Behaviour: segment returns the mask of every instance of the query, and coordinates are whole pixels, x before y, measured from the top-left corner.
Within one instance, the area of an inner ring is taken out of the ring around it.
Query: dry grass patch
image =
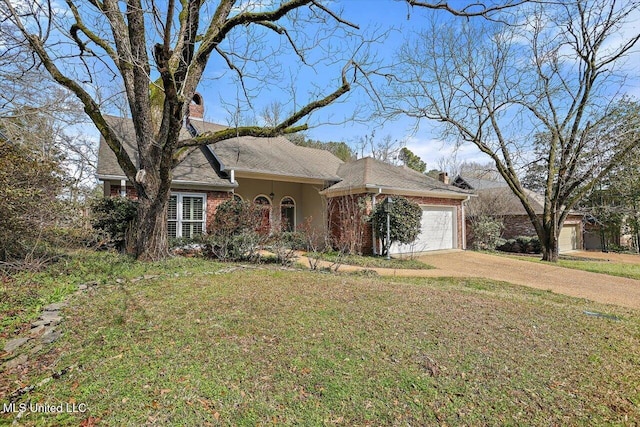
[[[588,258],[581,258],[568,255],[561,255],[557,263],[553,264],[562,267],[590,272],[603,274],[640,280],[640,263],[635,264],[627,262],[618,262]],[[539,256],[524,256],[504,255],[509,257],[533,262],[544,263]]]
[[[633,422],[640,418],[640,358],[638,313],[539,291],[477,279],[387,279],[272,270],[249,270],[217,275],[203,274],[104,286],[95,293],[78,298],[68,312],[65,336],[58,345],[62,355],[52,369],[77,364],[80,368],[31,392],[27,398],[40,402],[83,402],[89,406],[86,414],[48,415],[29,414],[21,420],[26,424],[76,425],[88,416],[104,425],[208,425],[302,424],[387,425],[472,424],[585,425]],[[608,312],[624,319],[619,322],[583,315],[583,310]]]

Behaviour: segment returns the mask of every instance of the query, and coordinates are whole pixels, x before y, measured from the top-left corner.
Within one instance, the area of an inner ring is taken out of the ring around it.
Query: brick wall
[[[357,248],[357,251],[365,254],[369,254],[373,253],[373,244],[372,227],[369,222],[362,224],[359,231],[353,230],[352,221],[352,213],[356,211],[359,199],[364,198],[364,202],[367,206],[362,214],[369,215],[372,211],[372,194],[358,194],[354,195],[329,198],[328,205],[329,230],[334,241],[342,241],[351,239]],[[463,232],[462,200],[445,199],[430,197],[402,196],[421,205],[457,207],[457,239],[458,248],[463,248],[463,243],[464,239]],[[377,202],[380,203],[388,195],[377,195]],[[349,212],[345,214],[344,210],[346,207]],[[381,250],[378,244],[377,251]]]
[[[327,202],[328,218],[329,223],[328,228],[332,242],[336,248],[344,249],[359,253],[370,254],[372,250],[371,224],[363,222],[363,217],[371,213],[371,196],[366,193],[361,194],[342,196],[330,198]]]
[[[131,186],[127,186],[126,189],[126,195],[129,199],[136,200],[138,198],[136,190]],[[121,187],[119,186],[111,186],[110,189],[110,196],[113,197],[119,197],[120,195]]]
[[[207,215],[206,219],[207,233],[211,233],[212,229],[212,225],[214,222],[215,213],[219,205],[224,202],[232,198],[232,193],[228,192],[216,191],[210,191],[206,192],[207,196]]]
[[[172,190],[172,192],[183,193],[202,194],[206,194],[206,203],[207,207],[206,218],[206,225],[208,234],[211,230],[211,224],[213,224],[214,217],[218,206],[225,201],[231,199],[232,193],[224,191],[199,191],[187,189],[181,189],[177,188]],[[127,185],[126,190],[127,197],[133,200],[137,200],[137,193],[134,187]],[[110,186],[110,197],[119,197],[121,188],[118,186]]]
[[[521,236],[537,237],[536,231],[530,219],[527,215],[511,215],[503,218],[504,228],[501,237],[505,239],[512,239]],[[580,225],[578,236],[578,248],[583,247],[583,238],[582,234],[584,230],[582,224],[582,217],[578,215],[568,215],[564,223],[565,226],[574,225]],[[473,236],[472,229],[469,219],[466,220],[467,240],[467,244],[470,245],[473,241]]]

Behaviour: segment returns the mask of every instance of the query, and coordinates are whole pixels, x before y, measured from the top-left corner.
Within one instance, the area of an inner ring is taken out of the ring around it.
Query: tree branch
[[[308,125],[293,126],[294,124],[314,111],[330,104],[345,94],[350,90],[351,86],[347,79],[346,74],[350,66],[355,65],[353,61],[349,61],[342,70],[342,85],[337,90],[323,98],[310,103],[274,127],[264,127],[250,126],[231,128],[213,132],[208,132],[186,140],[179,141],[176,146],[178,148],[212,144],[231,138],[243,136],[266,137],[272,137],[284,134],[296,133],[308,129]]]

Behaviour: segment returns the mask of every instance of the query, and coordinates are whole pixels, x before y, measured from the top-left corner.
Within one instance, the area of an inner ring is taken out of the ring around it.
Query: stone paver
[[[28,337],[23,337],[21,338],[17,338],[7,341],[4,347],[4,351],[8,353],[12,353],[17,349],[23,345],[31,339]]]

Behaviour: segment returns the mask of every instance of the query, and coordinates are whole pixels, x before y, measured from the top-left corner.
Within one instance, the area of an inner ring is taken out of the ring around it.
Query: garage
[[[579,224],[565,224],[561,229],[558,239],[558,244],[560,254],[561,253],[579,249]]]
[[[392,245],[390,253],[394,254],[411,253],[439,250],[452,249],[457,247],[456,242],[457,236],[456,207],[428,206],[421,206],[423,210],[421,221],[421,231],[418,236],[416,241],[411,244],[405,245],[396,244]]]

